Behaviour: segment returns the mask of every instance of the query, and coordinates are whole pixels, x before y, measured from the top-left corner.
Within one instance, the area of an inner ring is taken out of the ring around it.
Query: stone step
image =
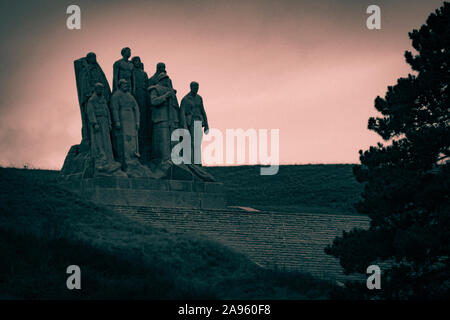
[[[360,276],[345,276],[337,259],[324,253],[324,248],[333,241],[335,237],[341,235],[344,230],[348,231],[353,228],[367,228],[370,220],[364,216],[354,215],[265,212],[251,212],[237,208],[207,209],[146,207],[126,206],[111,206],[112,209],[122,213],[132,219],[158,227],[164,228],[172,232],[191,233],[222,243],[237,251],[246,255],[252,260],[260,265],[266,267],[307,272],[322,278],[341,281],[351,278],[356,279]]]

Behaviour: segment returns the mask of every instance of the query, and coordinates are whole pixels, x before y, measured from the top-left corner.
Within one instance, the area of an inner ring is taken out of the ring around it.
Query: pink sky
[[[82,14],[82,29],[73,31],[67,30],[65,8],[72,3],[64,1],[1,5],[2,27],[1,91],[3,102],[0,108],[0,165],[60,169],[70,145],[79,143],[81,123],[72,61],[91,51],[95,51],[99,62],[111,83],[113,62],[120,58],[121,47],[130,46],[133,55],[140,55],[149,76],[153,75],[157,61],[164,61],[180,100],[188,92],[189,82],[196,79],[199,83],[211,127],[222,130],[234,128],[253,128],[280,129],[280,164],[331,163],[358,163],[358,149],[365,149],[381,140],[366,128],[368,118],[377,114],[373,106],[374,97],[384,94],[388,85],[395,84],[397,78],[408,74],[411,68],[404,62],[403,53],[411,48],[408,32],[421,26],[432,11],[441,5],[443,1],[320,1],[313,3],[302,1],[199,1],[122,1],[78,1]],[[382,11],[382,30],[367,30],[365,9],[371,4],[378,4]]]

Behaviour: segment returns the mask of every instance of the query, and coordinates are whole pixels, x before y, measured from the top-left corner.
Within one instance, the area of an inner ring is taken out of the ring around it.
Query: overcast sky
[[[280,129],[280,163],[285,164],[328,163],[358,163],[358,149],[364,149],[380,140],[376,134],[367,130],[367,119],[377,114],[372,103],[377,95],[384,96],[387,86],[395,84],[397,78],[411,72],[403,57],[404,51],[412,49],[407,33],[424,24],[429,14],[441,5],[442,1],[405,0],[373,1],[356,0],[276,1],[263,0],[253,1],[210,0],[184,1],[44,1],[2,1],[0,8],[0,35],[2,46],[0,54],[0,165],[60,169],[70,146],[81,141],[81,125],[73,65],[73,61],[93,50],[110,83],[112,78],[112,64],[119,58],[121,47],[130,46],[133,55],[140,55],[148,75],[154,74],[156,62],[164,61],[180,100],[189,91],[189,82],[196,79],[199,83],[211,127],[223,130],[235,128]],[[66,25],[66,7],[75,3],[81,7],[81,30],[67,30]],[[366,9],[372,3],[381,7],[381,30],[368,30],[366,26]]]

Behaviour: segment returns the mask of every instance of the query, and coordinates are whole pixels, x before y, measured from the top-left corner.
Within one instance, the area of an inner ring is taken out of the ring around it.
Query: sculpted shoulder
[[[93,93],[89,99],[88,102],[97,103],[106,103],[106,101],[104,97],[102,96],[99,97],[99,96],[94,93]]]
[[[158,84],[155,85],[152,85],[147,88],[148,92],[150,92],[154,90],[156,90],[159,94],[163,93],[169,89]]]
[[[202,102],[202,97],[198,94],[197,93],[195,97],[193,96],[189,93],[183,98],[183,100],[186,99],[186,101],[191,101],[189,102],[196,104],[194,103]]]
[[[112,99],[116,100],[120,98],[123,94],[124,93],[120,90],[118,90],[114,92],[112,96]]]
[[[186,103],[188,99],[188,95],[190,94],[188,94],[184,96],[181,101],[182,104]]]
[[[124,92],[120,90],[116,90],[118,91],[114,92],[113,97],[119,98],[132,96],[130,92]]]

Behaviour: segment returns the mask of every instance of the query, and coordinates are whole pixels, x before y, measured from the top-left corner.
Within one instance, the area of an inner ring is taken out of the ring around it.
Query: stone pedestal
[[[189,208],[218,209],[226,207],[226,201],[222,183],[215,182],[189,181],[158,179],[138,178],[116,177],[109,176],[107,177],[99,177],[74,181],[67,181],[59,183],[63,187],[79,194],[84,198],[100,205],[115,206],[156,207],[179,208]]]

